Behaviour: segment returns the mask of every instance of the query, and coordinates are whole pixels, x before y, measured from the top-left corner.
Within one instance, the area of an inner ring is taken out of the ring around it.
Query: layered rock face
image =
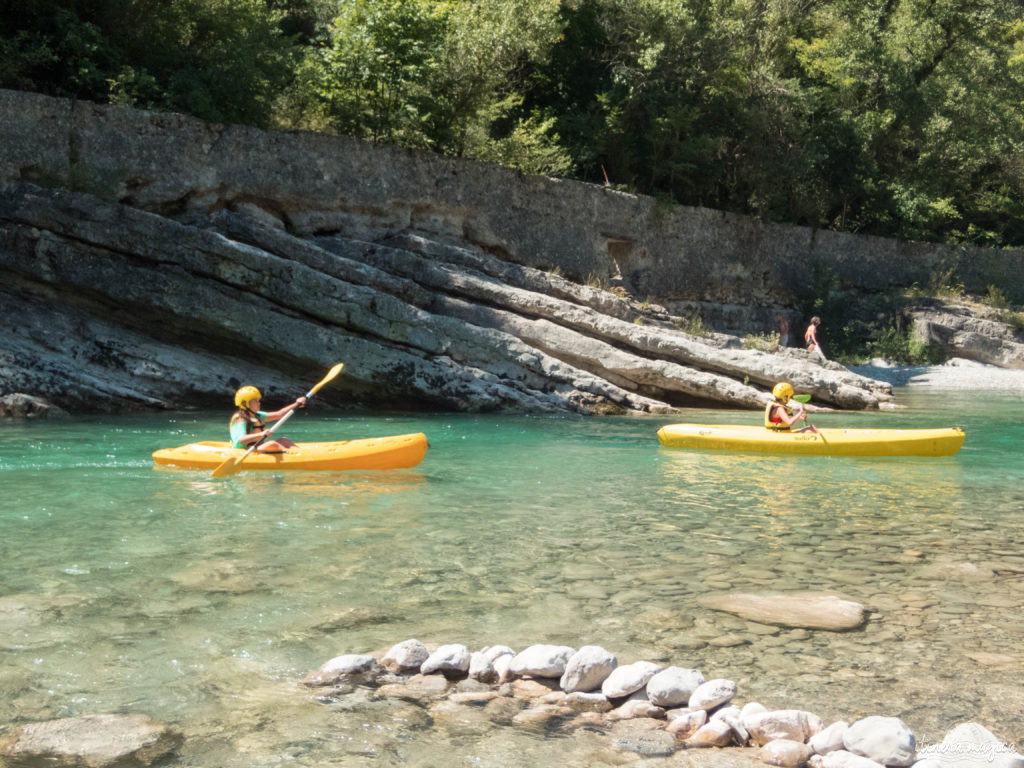
[[[294,397],[339,359],[347,362],[345,376],[324,398],[337,404],[426,409],[647,412],[690,406],[762,407],[774,382],[787,379],[822,407],[873,408],[892,400],[890,388],[794,350],[771,354],[744,350],[734,336],[685,334],[692,326],[668,310],[708,318],[739,333],[772,331],[780,314],[798,329],[796,306],[814,299],[814,284],[833,284],[853,293],[892,290],[953,272],[971,292],[997,284],[1010,298],[1024,296],[1024,251],[948,247],[779,226],[706,209],[660,206],[652,199],[582,183],[522,175],[498,167],[335,137],[210,124],[192,118],[0,90],[0,297],[5,332],[0,339],[0,394],[36,397],[73,411],[222,405],[239,382],[256,382],[272,396]],[[988,329],[933,319],[917,332],[963,356],[1019,367],[1019,338],[994,343]]]
[[[5,306],[0,391],[34,393],[70,410],[202,406],[221,407],[234,388],[247,381],[286,398],[303,390],[334,362],[346,361],[345,375],[322,395],[328,402],[387,407],[486,410],[653,412],[691,404],[760,408],[772,383],[785,378],[820,402],[848,408],[871,408],[891,398],[889,387],[836,366],[822,366],[797,349],[781,355],[725,347],[718,338],[697,338],[682,332],[663,313],[528,267],[509,264],[477,249],[407,233],[373,243],[340,236],[301,238],[244,213],[192,214],[188,223],[89,195],[16,183],[0,187],[0,298]]]

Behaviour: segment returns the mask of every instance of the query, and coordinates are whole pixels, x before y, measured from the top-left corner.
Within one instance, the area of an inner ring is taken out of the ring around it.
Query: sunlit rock
[[[510,669],[515,675],[548,678],[560,678],[565,671],[568,660],[575,653],[575,649],[565,646],[560,646],[539,644],[528,647],[513,658]]]
[[[853,629],[863,624],[866,618],[864,606],[856,602],[845,600],[837,596],[817,593],[761,595],[735,594],[702,596],[699,601],[704,607],[734,614],[751,621],[799,628],[839,631]]]
[[[628,665],[616,667],[601,685],[601,692],[610,699],[619,698],[629,695],[645,687],[648,682],[662,667],[651,662],[645,661],[639,661]]]
[[[588,692],[597,689],[615,669],[618,663],[615,655],[598,646],[583,646],[568,659],[565,670],[560,680],[560,687],[567,692]]]
[[[806,762],[813,752],[810,746],[798,741],[783,739],[771,740],[760,748],[759,753],[760,760],[769,765],[780,766],[784,768],[796,768]]]
[[[871,716],[857,721],[850,725],[843,735],[844,746],[849,752],[866,757],[888,766],[909,766],[914,762],[916,751],[915,736],[902,720],[893,717]]]
[[[470,664],[470,654],[466,646],[459,644],[448,644],[440,647],[423,662],[420,670],[422,674],[431,674],[439,672],[443,674],[451,676],[464,674],[468,672]]]
[[[737,692],[737,687],[734,681],[719,678],[706,681],[697,687],[691,695],[688,704],[689,709],[699,709],[710,710],[732,700]]]
[[[388,671],[403,674],[414,674],[420,671],[421,666],[431,654],[425,645],[416,639],[408,639],[391,647],[380,662],[381,666]]]
[[[358,683],[373,680],[381,671],[380,665],[374,657],[367,655],[347,654],[333,658],[311,673],[302,682],[308,686],[328,686],[340,683]]]
[[[849,725],[846,721],[837,721],[812,736],[807,742],[817,754],[823,755],[833,751],[845,749],[843,738]]]
[[[760,713],[744,718],[743,723],[755,743],[761,745],[773,740],[782,739],[805,742],[824,728],[823,723],[817,715],[803,710],[789,709],[791,710],[773,710]]]
[[[12,734],[0,742],[0,757],[14,765],[41,765],[98,768],[113,768],[124,765],[148,766],[174,752],[183,742],[183,736],[166,725],[155,721],[144,715],[99,714],[24,724],[16,728]]]
[[[688,703],[691,695],[706,680],[699,670],[670,666],[651,677],[647,684],[648,697],[652,703],[662,707],[670,708]]]

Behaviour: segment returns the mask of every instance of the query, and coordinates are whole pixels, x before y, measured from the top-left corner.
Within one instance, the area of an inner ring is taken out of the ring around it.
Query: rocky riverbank
[[[410,234],[373,244],[336,235],[305,240],[246,215],[227,211],[192,217],[187,223],[88,195],[11,183],[0,188],[0,288],[5,309],[0,346],[0,394],[22,393],[73,412],[224,406],[241,383],[257,383],[271,402],[304,391],[338,360],[346,362],[345,373],[320,398],[328,404],[465,411],[588,412],[663,412],[688,405],[762,409],[775,382],[785,379],[826,407],[874,409],[892,401],[891,387],[795,349],[772,353],[745,348],[721,334],[692,335],[660,308],[642,304],[532,268],[508,264],[483,252]]]
[[[954,358],[940,365],[902,366],[878,359],[872,360],[865,365],[851,366],[851,370],[862,375],[900,387],[923,387],[954,390],[1006,390],[1024,392],[1024,369],[1010,369],[961,358]]]
[[[590,730],[621,758],[600,760],[612,764],[629,763],[627,756],[647,758],[649,766],[672,765],[667,759],[682,750],[705,748],[731,749],[730,759],[794,768],[807,764],[817,768],[876,768],[889,767],[947,768],[984,765],[990,768],[1020,768],[1024,759],[985,728],[972,722],[949,729],[941,743],[920,750],[913,731],[898,717],[870,716],[826,725],[818,715],[801,709],[770,710],[755,701],[739,705],[737,683],[723,678],[706,679],[700,670],[641,661],[620,665],[615,655],[600,646],[533,645],[518,653],[506,646],[491,646],[472,653],[462,644],[428,646],[412,638],[376,654],[346,654],[330,660],[307,676],[303,683],[318,690],[319,701],[329,705],[362,687],[372,689],[372,697],[401,699],[423,709],[430,722],[488,721],[496,725],[557,731]],[[850,613],[848,606],[815,607],[821,615]]]
[[[321,705],[358,707],[361,699],[402,701],[411,708],[400,716],[424,729],[440,725],[450,729],[517,728],[550,734],[588,731],[594,744],[587,764],[660,767],[710,765],[840,768],[1020,768],[1024,757],[983,726],[972,722],[952,724],[940,743],[922,746],[911,729],[899,716],[875,715],[826,723],[817,714],[800,708],[770,710],[754,700],[743,703],[737,683],[724,677],[707,679],[699,669],[641,661],[620,665],[616,655],[599,646],[531,645],[518,653],[506,645],[491,646],[472,653],[462,644],[429,645],[412,638],[372,654],[346,654],[330,659],[303,679]],[[0,756],[13,768],[43,761],[58,768],[87,764],[95,768],[112,768],[125,763],[147,767],[170,757],[186,738],[171,727],[141,715],[88,715],[21,725],[0,742]],[[849,608],[836,599],[821,614],[849,615]],[[691,756],[696,749],[719,755],[706,763]]]

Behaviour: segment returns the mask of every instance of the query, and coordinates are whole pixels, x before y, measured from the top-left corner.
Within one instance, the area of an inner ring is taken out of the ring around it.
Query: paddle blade
[[[240,470],[241,466],[241,460],[242,457],[233,457],[228,459],[213,470],[211,477],[215,478],[232,476],[237,474]]]
[[[329,371],[327,375],[310,390],[307,394],[307,398],[315,394],[318,390],[331,381],[340,373],[344,366],[344,363],[338,363]]]
[[[794,395],[792,399],[798,402],[803,403],[808,403],[812,396],[809,394],[798,394]]]

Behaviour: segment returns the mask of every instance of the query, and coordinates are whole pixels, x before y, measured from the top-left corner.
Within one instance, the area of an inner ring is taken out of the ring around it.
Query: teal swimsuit
[[[254,415],[260,420],[261,424],[257,425],[257,429],[250,430],[250,422],[243,418],[233,418],[230,425],[230,435],[231,447],[236,448],[245,448],[252,447],[252,444],[246,445],[240,442],[242,438],[251,432],[261,430],[265,428],[264,423],[268,415],[268,412],[258,411]]]

